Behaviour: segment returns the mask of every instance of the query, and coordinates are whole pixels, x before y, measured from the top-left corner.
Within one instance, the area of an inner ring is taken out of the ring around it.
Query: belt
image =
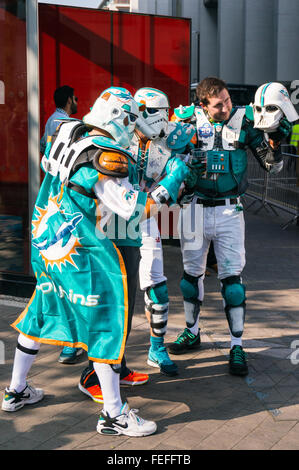
[[[206,199],[202,199],[198,198],[196,202],[197,204],[201,204],[205,207],[212,207],[228,205],[237,204],[241,201],[240,200],[239,198],[229,198],[221,200]]]

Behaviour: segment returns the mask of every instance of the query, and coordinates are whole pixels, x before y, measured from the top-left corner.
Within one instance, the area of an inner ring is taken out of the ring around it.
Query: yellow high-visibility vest
[[[296,147],[298,146],[299,140],[299,124],[294,124],[292,128],[292,132],[290,140],[290,144],[295,146]]]

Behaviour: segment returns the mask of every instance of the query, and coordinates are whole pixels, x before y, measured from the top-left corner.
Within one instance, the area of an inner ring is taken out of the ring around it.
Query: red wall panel
[[[127,87],[133,94],[141,86],[150,86],[159,88],[169,96],[172,108],[182,104],[189,104],[190,39],[190,20],[129,13],[68,7],[62,7],[39,4],[40,50],[40,85],[41,107],[41,134],[48,116],[54,111],[53,94],[56,88],[65,84],[72,86],[79,99],[77,117],[81,117],[88,112],[89,108],[103,89],[111,85]]]
[[[3,100],[0,104],[0,147],[1,151],[0,168],[0,182],[27,183],[28,179],[28,166],[27,93],[26,45],[26,23],[14,14],[0,7],[0,42],[1,46],[0,63],[0,78],[4,93]]]
[[[27,101],[27,74],[26,51],[26,21],[24,15],[16,1],[8,0],[1,0],[0,5],[0,84],[1,88],[0,99],[0,271],[19,273],[28,273],[28,134]]]
[[[131,15],[118,12],[113,15],[113,84],[127,87],[131,91],[136,91],[139,87],[148,86],[158,88],[165,92],[169,97],[172,109],[180,104],[188,104],[189,100],[190,39],[190,20],[148,15]]]
[[[104,88],[110,86],[111,78],[110,15],[105,11],[79,8],[59,7],[39,4],[40,55],[40,87],[41,109],[41,133],[42,133],[47,119],[55,109],[53,94],[56,88],[63,85],[69,85],[73,87],[78,98],[78,112],[76,117],[80,118],[89,111],[90,106]]]

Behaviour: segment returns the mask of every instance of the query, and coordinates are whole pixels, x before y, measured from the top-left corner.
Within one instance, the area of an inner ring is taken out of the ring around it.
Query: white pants
[[[168,279],[164,276],[163,253],[161,238],[156,218],[152,217],[140,223],[140,228],[142,236],[142,245],[140,249],[141,258],[139,268],[139,281],[141,290],[145,290],[146,288],[167,280]]]
[[[227,199],[227,205],[203,208],[203,223],[202,246],[198,249],[185,249],[185,242],[181,238],[181,247],[185,272],[196,277],[203,274],[199,281],[199,288],[200,296],[199,300],[203,301],[203,282],[210,241],[213,240],[215,253],[217,259],[218,271],[218,276],[219,280],[232,276],[241,274],[245,265],[245,228],[243,211],[235,209],[243,206],[232,204]],[[190,243],[187,247],[190,248]]]

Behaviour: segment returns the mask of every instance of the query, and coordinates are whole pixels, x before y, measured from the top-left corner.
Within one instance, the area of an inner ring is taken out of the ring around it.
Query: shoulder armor
[[[128,150],[118,145],[115,141],[110,138],[109,138],[102,136],[96,136],[94,137],[93,138],[93,144],[97,147],[103,150],[106,150],[123,154],[124,155],[129,159],[131,159],[134,163],[134,160],[131,152]]]
[[[92,139],[88,137],[83,138],[76,142],[76,139],[83,135],[86,128],[82,121],[76,120],[67,120],[60,124],[58,132],[54,133],[47,157],[46,166],[44,166],[45,170],[55,177],[59,175],[61,181],[65,182],[68,178],[72,170],[73,165],[80,154],[87,147],[92,145]]]
[[[246,106],[245,115],[248,120],[253,122],[254,120],[254,116],[253,109],[252,105],[248,105]]]
[[[114,177],[123,178],[127,177],[129,173],[128,168],[128,158],[125,154],[116,151],[112,151],[107,149],[108,150],[100,150],[95,154],[93,162],[96,169],[101,173],[105,175]]]

